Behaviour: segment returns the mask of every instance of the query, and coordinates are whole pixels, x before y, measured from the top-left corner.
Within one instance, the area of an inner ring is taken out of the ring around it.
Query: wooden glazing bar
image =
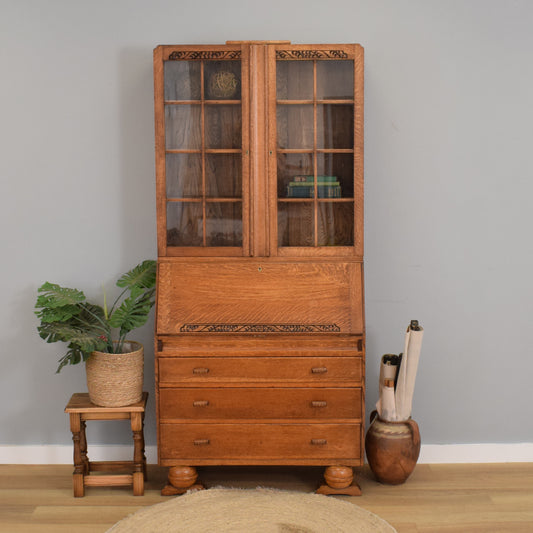
[[[163,105],[201,105],[201,100],[165,100]]]
[[[237,154],[242,153],[242,149],[231,149],[207,149],[203,150],[187,149],[169,149],[165,150],[165,154],[200,154],[204,153],[209,154]]]
[[[166,173],[165,150],[164,100],[163,51],[161,47],[157,47],[154,51],[154,100],[155,108],[154,112],[155,124],[156,192],[157,201],[156,205],[158,225],[157,223],[157,231],[158,256],[166,255]]]
[[[345,197],[343,198],[319,198],[315,199],[320,203],[327,203],[331,202],[340,203],[353,203],[354,199]],[[314,199],[310,197],[308,198],[280,198],[277,200],[281,203],[298,203],[302,202],[307,203]]]
[[[313,186],[314,196],[314,246],[318,247],[318,206],[317,199],[318,195],[317,178],[317,149],[318,139],[317,105],[316,101],[317,95],[317,63],[315,59],[313,62],[313,127],[314,131],[313,138],[313,171],[314,177],[313,181],[314,187]]]
[[[268,49],[264,44],[250,46],[250,144],[257,148],[251,153],[250,167],[251,171],[250,180],[252,186],[250,191],[251,195],[251,229],[252,239],[251,256],[268,256],[268,225],[267,208],[264,199],[268,197],[268,188],[264,178],[268,173],[270,154],[258,148],[267,145],[268,118],[265,97],[265,91],[267,87],[267,65]]]
[[[334,153],[343,154],[349,154],[354,153],[354,149],[346,149],[336,148],[330,149],[324,148],[322,149],[316,149],[317,153],[327,153],[336,154]]]
[[[282,153],[291,154],[313,154],[315,150],[311,149],[279,149],[278,148],[277,153],[284,154]]]
[[[203,151],[207,154],[240,154],[242,153],[242,149],[231,149],[227,148],[229,149],[206,149]]]
[[[363,47],[359,45],[355,45],[354,70],[354,89],[356,97],[354,108],[354,225],[355,253],[362,256],[364,249],[364,238],[363,223],[364,217],[363,208],[364,186],[364,51]]]
[[[242,249],[242,255],[246,256],[250,255],[250,127],[242,127],[241,159],[242,195]],[[242,47],[241,56],[241,123],[245,125],[250,123],[250,108],[249,51],[249,47]]]
[[[166,254],[167,257],[219,257],[222,255],[229,257],[233,257],[242,256],[242,247],[196,247],[188,246],[180,247],[168,246]]]
[[[168,199],[167,197],[167,202],[172,203],[184,203],[182,202],[189,203],[201,203],[203,202],[203,198],[199,197],[193,197],[187,198],[189,197],[181,198],[173,198],[169,197]]]
[[[207,99],[204,101],[205,105],[241,105],[242,101],[240,100],[211,100]]]
[[[195,149],[166,149],[164,154],[201,154],[202,152],[201,150]]]
[[[338,99],[319,99],[315,100],[278,100],[275,102],[279,105],[288,105],[286,106],[295,105],[309,105],[316,104],[329,104],[333,105],[337,104],[350,105],[354,103],[354,99],[342,99],[344,100]]]
[[[205,168],[206,164],[205,149],[205,75],[205,62],[201,61],[200,77],[201,91],[201,149],[202,153],[201,160],[201,180],[202,200],[203,198],[202,207],[202,241],[204,248],[207,242],[206,227],[206,206],[205,202],[206,184]]]
[[[354,256],[354,251],[352,246],[327,246],[309,247],[293,246],[291,247],[280,247],[278,250],[278,255],[285,257],[296,257],[300,258],[307,257],[333,257],[342,255],[345,256]]]

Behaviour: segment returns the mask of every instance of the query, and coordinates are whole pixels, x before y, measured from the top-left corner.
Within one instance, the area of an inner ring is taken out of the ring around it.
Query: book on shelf
[[[299,183],[297,184],[290,184],[287,188],[287,198],[314,198],[314,185],[311,184],[303,186]],[[337,182],[336,184],[317,185],[317,198],[341,198],[341,191],[340,186]]]
[[[295,183],[314,183],[314,175],[298,175],[293,177],[292,182]],[[337,176],[321,175],[317,175],[317,182],[322,182],[327,183],[334,182],[338,182]]]

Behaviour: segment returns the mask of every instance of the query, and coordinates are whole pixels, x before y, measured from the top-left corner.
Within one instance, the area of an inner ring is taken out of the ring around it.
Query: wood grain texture
[[[144,481],[146,477],[146,462],[143,426],[144,416],[148,393],[144,391],[141,401],[126,407],[103,407],[92,404],[87,393],[75,393],[68,402],[65,411],[69,416],[74,448],[74,455],[73,492],[75,497],[84,497],[86,486],[115,486],[132,485],[134,496],[142,496],[144,492]],[[90,420],[110,421],[115,420],[130,420],[130,424],[133,435],[133,460],[125,461],[103,461],[93,462],[89,460],[87,447],[86,424]],[[116,471],[125,471],[128,473],[90,475],[95,472],[114,472]]]
[[[251,424],[211,423],[171,424],[161,423],[161,455],[171,461],[182,460],[182,464],[204,464],[204,460],[223,460],[225,464],[243,464],[243,460],[252,465],[257,460],[268,460],[272,464],[294,464],[299,461],[321,460],[325,464],[338,461],[360,464],[360,424],[301,424],[297,423],[285,424],[265,424],[257,423]],[[209,441],[204,444],[195,444],[195,441]],[[312,440],[324,440],[319,445]]]
[[[272,388],[265,389],[257,388],[205,388],[201,389],[191,388],[183,389],[165,388],[160,391],[160,418],[162,422],[175,419],[210,420],[239,419],[243,420],[276,419],[327,420],[342,419],[361,420],[361,389],[353,388]]]
[[[293,387],[311,386],[318,387],[337,385],[360,385],[362,381],[362,358],[324,357],[275,357],[268,357],[167,357],[159,359],[160,387],[177,386],[211,386],[226,387],[238,384],[252,384],[256,387],[264,386],[268,387],[283,386],[289,384]],[[202,374],[194,373],[197,368],[205,368],[209,371]],[[318,369],[326,371],[317,372]]]
[[[314,356],[335,357],[362,356],[364,344],[362,335],[328,335],[327,339],[319,335],[268,335],[264,334],[246,335],[226,335],[197,334],[193,335],[158,335],[156,353],[158,357],[201,357],[207,355],[211,357],[245,357],[250,356],[289,357]]]
[[[359,45],[355,45],[354,64],[354,191],[355,239],[355,254],[362,257],[364,253],[364,142],[364,51],[363,47]]]
[[[338,326],[339,333],[362,333],[361,278],[360,263],[271,263],[258,261],[238,263],[196,263],[193,268],[185,263],[160,263],[159,268],[157,323],[157,332],[161,334],[177,334],[185,324],[307,324],[311,325],[330,324]]]
[[[404,485],[394,486],[382,485],[375,480],[367,465],[355,469],[357,481],[362,489],[362,495],[354,498],[343,496],[343,500],[355,503],[387,520],[400,533],[466,533],[525,533],[533,530],[533,463],[504,463],[500,464],[417,465],[413,474]],[[148,480],[145,485],[145,494],[142,498],[134,497],[128,487],[87,487],[85,498],[73,499],[71,483],[72,465],[16,465],[2,464],[0,468],[0,531],[15,533],[104,533],[115,523],[139,509],[169,500],[159,494],[167,479],[167,468],[148,465]],[[220,467],[212,466],[199,469],[201,478],[207,487],[221,486],[253,489],[259,486],[309,493],[315,489],[323,473],[323,467],[253,467]]]
[[[161,46],[154,53],[156,84],[156,137],[159,261],[156,318],[156,403],[159,463],[171,468],[165,495],[183,492],[181,472],[191,472],[197,464],[308,464],[333,466],[343,472],[342,485],[352,476],[351,467],[362,465],[364,422],[364,336],[362,258],[362,49],[356,45],[292,45],[287,41],[228,41],[226,46]],[[321,198],[316,187],[312,198],[296,198],[286,190],[295,175],[336,175],[342,189],[341,198]],[[240,92],[228,96],[212,93],[211,75],[217,72],[214,60],[226,61],[226,72],[238,77],[235,60],[241,61]],[[169,90],[166,102],[163,95],[165,70],[169,70]],[[165,186],[168,171],[174,181]]]

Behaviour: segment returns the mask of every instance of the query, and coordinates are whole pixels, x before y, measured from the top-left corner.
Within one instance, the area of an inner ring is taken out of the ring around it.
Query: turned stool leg
[[[193,489],[196,490],[201,490],[205,488],[202,484],[195,484],[198,476],[196,468],[189,466],[173,466],[175,467],[170,467],[168,477],[169,484],[164,487],[161,492],[162,495],[176,495],[183,494],[189,490]]]
[[[89,461],[87,453],[87,448],[86,427],[86,423],[84,420],[80,420],[80,447],[81,459],[83,463],[84,467],[84,475],[89,475],[90,469]]]
[[[73,479],[73,491],[75,497],[84,497],[84,475],[86,468],[86,466],[83,460],[82,451],[82,426],[81,415],[78,413],[70,413],[70,427],[73,437],[74,452],[73,457],[74,466]]]
[[[144,493],[144,484],[146,469],[146,460],[144,450],[143,422],[141,413],[135,412],[131,414],[131,427],[133,434],[134,445],[133,474],[133,492],[134,496],[142,496]]]
[[[353,468],[345,466],[330,466],[325,469],[324,477],[326,484],[321,485],[317,491],[318,494],[333,495],[338,494],[356,496],[361,495],[361,488],[354,482]]]

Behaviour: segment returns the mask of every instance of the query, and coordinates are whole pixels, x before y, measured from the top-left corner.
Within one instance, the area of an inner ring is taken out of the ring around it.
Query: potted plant
[[[58,374],[65,365],[86,362],[87,381],[90,399],[94,404],[108,407],[129,405],[141,400],[143,383],[143,348],[141,344],[127,339],[129,332],[145,324],[155,300],[156,262],[147,259],[120,277],[116,284],[122,291],[112,305],[108,308],[105,290],[103,306],[88,302],[82,291],[47,282],[39,288],[35,313],[40,320],[38,329],[40,337],[49,343],[61,341],[69,344],[66,354],[59,359]]]

